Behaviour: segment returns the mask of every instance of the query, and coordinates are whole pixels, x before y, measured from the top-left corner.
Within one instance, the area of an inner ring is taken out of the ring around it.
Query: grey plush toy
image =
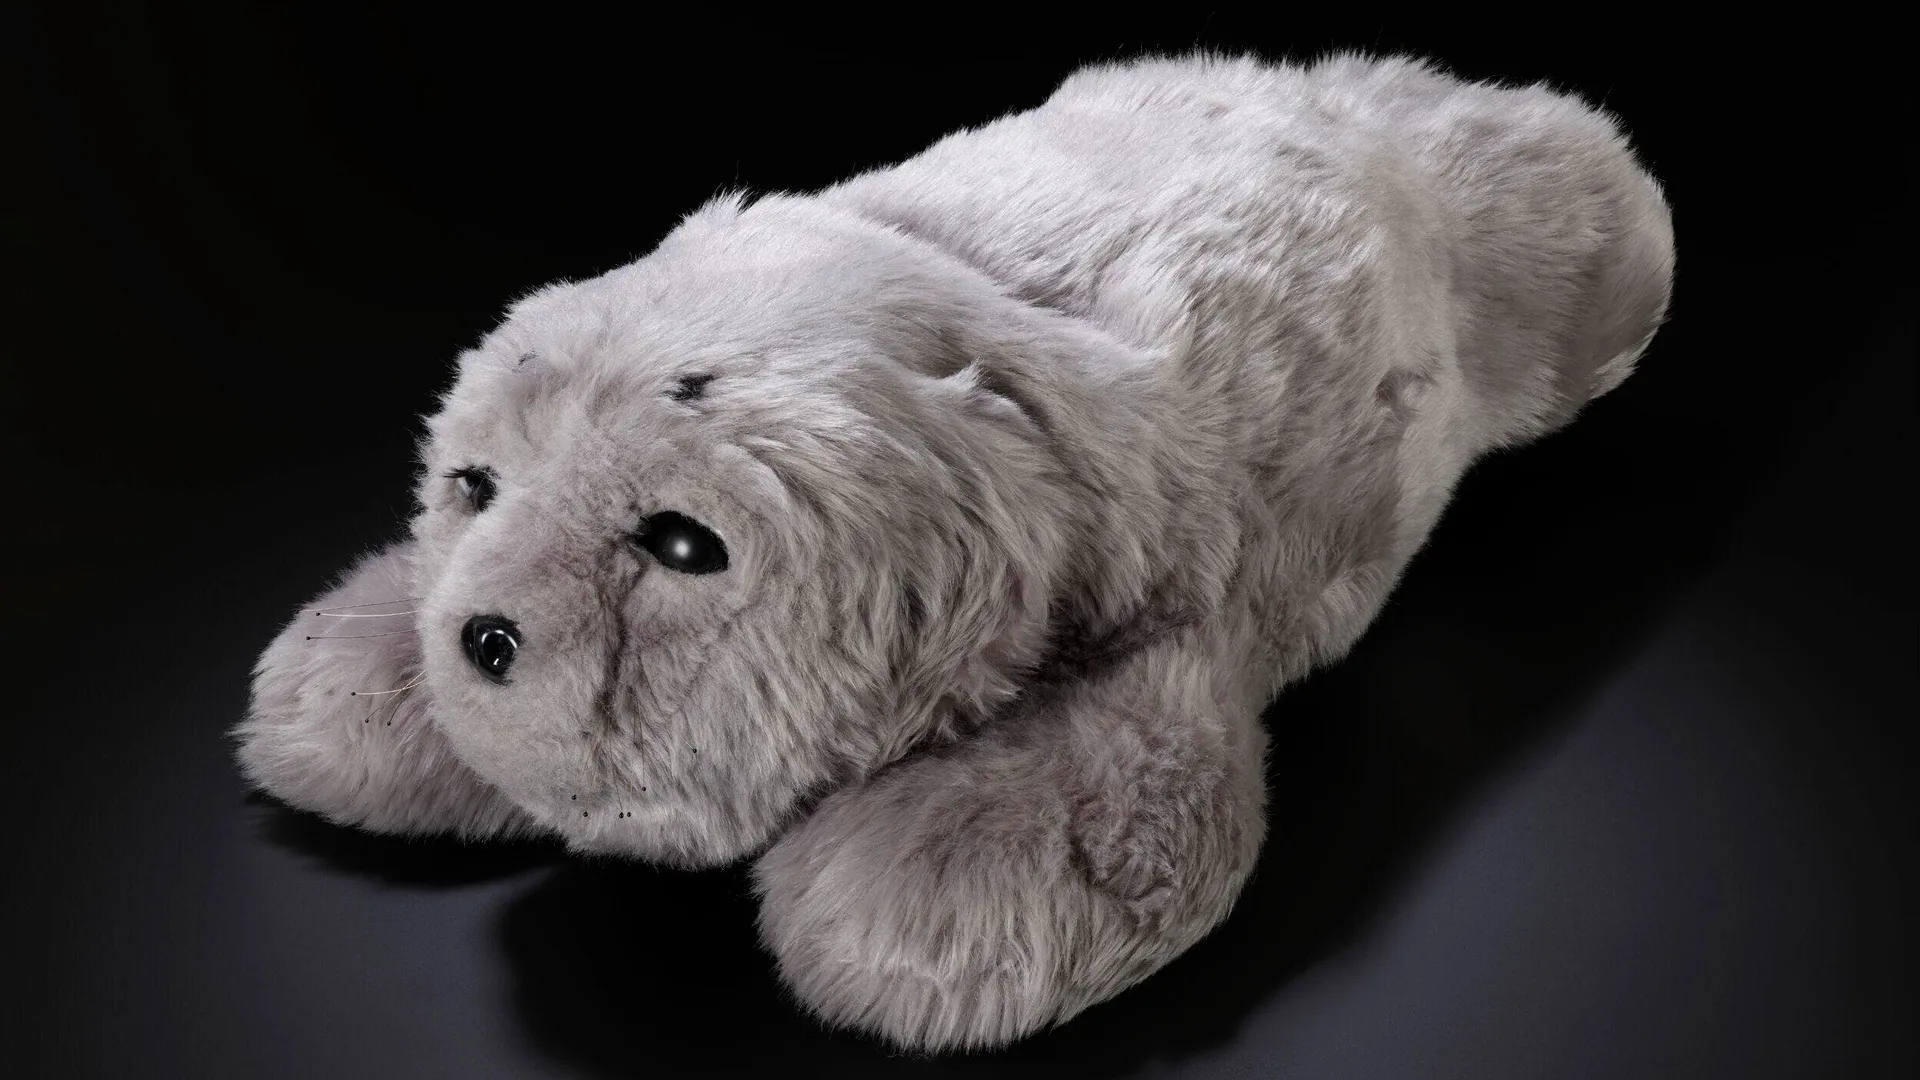
[[[460,364],[430,428],[411,539],[367,557],[285,629],[262,656],[237,755],[249,780],[292,805],[381,833],[558,836],[575,849],[699,867],[754,857],[762,938],[794,992],[822,1017],[921,1050],[997,1045],[1063,1020],[1151,974],[1222,922],[1253,867],[1264,833],[1262,710],[1283,684],[1345,652],[1370,621],[1474,458],[1550,432],[1624,379],[1665,314],[1673,263],[1669,210],[1609,116],[1547,89],[1464,84],[1418,62],[1343,56],[1300,68],[1201,56],[1100,66],[1073,75],[1044,106],[950,137],[914,159],[812,195],[714,201],[632,266],[528,295]]]

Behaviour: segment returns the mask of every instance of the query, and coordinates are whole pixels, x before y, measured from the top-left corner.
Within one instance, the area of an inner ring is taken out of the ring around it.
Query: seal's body
[[[1077,73],[1043,106],[946,139],[919,157],[810,196],[714,202],[631,267],[529,296],[462,364],[423,449],[429,467],[411,539],[363,562],[263,656],[239,757],[256,784],[334,820],[393,832],[556,833],[580,849],[692,864],[757,855],[763,937],[801,998],[823,1015],[922,1049],[1000,1043],[1066,1017],[1153,972],[1220,922],[1250,871],[1264,835],[1260,712],[1285,681],[1343,653],[1364,628],[1476,456],[1550,431],[1625,377],[1664,316],[1673,265],[1668,210],[1609,117],[1552,91],[1463,84],[1418,63],[1341,58],[1304,68],[1192,57],[1106,66]],[[312,630],[349,614],[398,632],[354,642]]]

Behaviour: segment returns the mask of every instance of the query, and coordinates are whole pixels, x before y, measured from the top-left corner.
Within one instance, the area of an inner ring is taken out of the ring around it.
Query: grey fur
[[[555,833],[577,849],[701,866],[756,855],[762,935],[790,986],[821,1016],[920,1050],[995,1045],[1059,1021],[1149,975],[1220,923],[1250,871],[1264,835],[1261,710],[1285,682],[1343,654],[1368,623],[1475,457],[1552,431],[1625,377],[1665,314],[1674,257],[1667,206],[1609,116],[1547,89],[1464,84],[1415,61],[1340,57],[1302,68],[1198,56],[1101,66],[1073,75],[1044,106],[944,140],[917,158],[814,195],[716,200],[632,266],[534,293],[462,361],[422,448],[426,468],[411,540],[362,562],[320,605],[422,596],[397,633],[360,642],[303,640],[331,618],[302,613],[262,657],[238,758],[253,783],[332,820],[388,832]],[[671,508],[723,535],[732,567],[703,577],[666,571],[625,542],[642,516]],[[525,632],[508,685],[488,683],[460,655],[464,619],[504,612]],[[442,474],[469,465],[497,471],[498,497],[476,516]],[[348,691],[395,688],[420,677],[386,719]]]

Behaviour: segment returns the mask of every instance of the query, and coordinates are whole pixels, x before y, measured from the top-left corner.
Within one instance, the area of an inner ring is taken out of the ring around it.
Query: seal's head
[[[465,356],[424,441],[414,566],[423,693],[455,755],[534,818],[580,847],[690,864],[730,860],[764,845],[809,799],[896,760],[917,745],[959,734],[1012,696],[1043,648],[1066,535],[1062,468],[1037,421],[968,350],[996,301],[963,266],[932,260],[906,237],[804,201],[772,199],[751,208],[723,200],[689,219],[647,259],[594,280],[550,287],[517,303],[501,326]]]

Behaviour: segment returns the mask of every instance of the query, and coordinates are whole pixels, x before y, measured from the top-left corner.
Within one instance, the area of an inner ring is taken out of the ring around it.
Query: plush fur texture
[[[259,787],[337,822],[396,833],[557,834],[577,849],[695,866],[755,856],[763,938],[789,985],[821,1016],[920,1050],[996,1045],[1065,1019],[1160,968],[1226,918],[1264,837],[1262,709],[1285,682],[1344,653],[1368,623],[1475,457],[1550,432],[1623,379],[1665,315],[1674,256],[1667,206],[1609,116],[1547,89],[1465,84],[1416,61],[1341,57],[1301,67],[1197,56],[1100,66],[1073,75],[1044,106],[946,139],[915,159],[811,195],[716,200],[632,266],[534,293],[468,353],[430,426],[412,539],[367,558],[288,627],[260,660],[251,715],[236,729],[241,767]],[[661,511],[685,514],[723,538],[730,565],[718,574],[676,573],[630,541]],[[522,644],[504,685],[484,677],[462,652],[462,625],[479,613],[512,618]],[[496,491],[477,511],[450,470],[488,470]]]

